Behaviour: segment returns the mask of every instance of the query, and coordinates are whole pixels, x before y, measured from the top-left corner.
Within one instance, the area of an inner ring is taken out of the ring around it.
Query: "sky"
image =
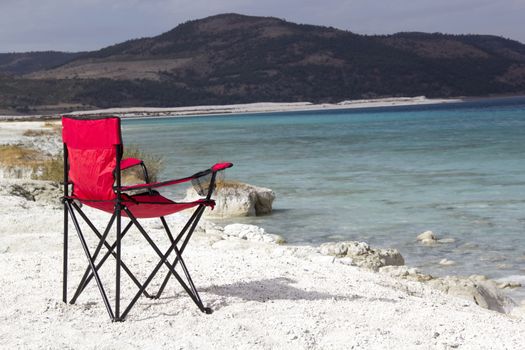
[[[273,16],[293,22],[329,26],[351,31],[360,34],[389,34],[402,31],[438,32],[457,34],[493,34],[525,43],[525,0],[206,0],[21,0],[0,0],[0,52],[15,52],[53,50],[69,52],[94,50],[130,39],[153,36],[163,33],[186,21],[229,12],[259,16]]]

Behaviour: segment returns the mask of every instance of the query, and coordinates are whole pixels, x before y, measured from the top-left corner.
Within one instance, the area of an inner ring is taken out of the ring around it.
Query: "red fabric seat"
[[[216,203],[212,200],[208,200],[203,199],[192,202],[177,203],[157,193],[150,194],[148,193],[131,196],[123,196],[122,204],[126,206],[131,212],[134,217],[139,218],[154,218],[168,215],[197,206],[201,204],[213,207]],[[83,204],[109,213],[113,213],[115,209],[115,203],[112,201],[92,201],[80,200]],[[122,216],[128,217],[127,212],[122,212]]]

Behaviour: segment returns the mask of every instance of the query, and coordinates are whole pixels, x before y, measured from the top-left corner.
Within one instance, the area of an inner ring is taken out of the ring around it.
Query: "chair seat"
[[[122,204],[126,206],[136,218],[155,218],[168,215],[203,204],[213,207],[215,203],[211,200],[202,199],[191,202],[175,202],[157,193],[150,194],[148,193],[139,194],[130,196],[125,196]],[[79,199],[80,202],[86,205],[109,213],[113,213],[115,209],[115,201],[87,201]],[[127,216],[127,214],[123,211],[122,216]]]

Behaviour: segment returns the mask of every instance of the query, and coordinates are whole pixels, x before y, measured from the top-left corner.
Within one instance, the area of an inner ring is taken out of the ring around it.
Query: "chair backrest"
[[[94,119],[76,118],[64,116],[61,121],[63,126],[62,133],[63,141],[67,148],[67,161],[69,166],[68,179],[73,185],[73,196],[81,199],[92,200],[112,200],[116,198],[113,188],[115,180],[115,171],[117,163],[117,157],[122,149],[122,142],[120,126],[120,119],[116,117],[110,117]]]

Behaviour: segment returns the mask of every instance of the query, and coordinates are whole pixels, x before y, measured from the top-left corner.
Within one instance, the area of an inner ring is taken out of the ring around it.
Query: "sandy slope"
[[[200,231],[187,249],[186,258],[203,298],[215,311],[212,315],[203,315],[175,282],[171,281],[163,297],[155,302],[142,298],[124,323],[111,323],[93,283],[75,305],[61,304],[61,209],[16,197],[0,196],[0,262],[2,269],[0,276],[0,347],[8,349],[22,348],[153,349],[167,348],[176,349],[406,349],[414,348],[521,349],[525,343],[525,321],[483,309],[471,303],[442,294],[419,283],[403,281],[349,266],[333,263],[331,258],[318,255],[306,248],[281,246],[233,239],[223,239],[213,234],[213,225],[208,224],[208,233]],[[157,257],[138,232],[134,231],[125,239],[123,258],[143,280]],[[71,236],[71,281],[77,281],[86,264],[77,237]],[[106,266],[103,273],[107,288],[111,291],[113,286],[112,266]],[[162,238],[158,223],[150,220],[147,225],[158,239]],[[124,294],[129,298],[135,289],[128,279],[124,278]],[[180,225],[180,216],[176,215],[170,218],[170,224]],[[96,218],[107,220],[107,215],[91,212]],[[87,235],[94,245],[94,235]]]

